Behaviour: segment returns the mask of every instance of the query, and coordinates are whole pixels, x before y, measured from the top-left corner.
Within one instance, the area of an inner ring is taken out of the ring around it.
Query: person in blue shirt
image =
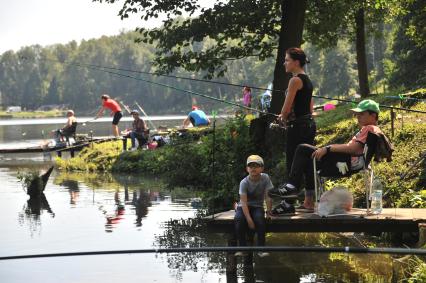
[[[193,105],[192,110],[188,115],[188,116],[183,122],[183,128],[186,128],[190,123],[195,127],[202,126],[206,126],[210,124],[210,121],[206,114],[196,106],[194,106]]]

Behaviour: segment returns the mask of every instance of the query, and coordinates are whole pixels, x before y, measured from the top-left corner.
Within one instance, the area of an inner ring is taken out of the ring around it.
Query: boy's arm
[[[347,144],[334,144],[327,146],[329,147],[328,152],[333,152],[344,153],[352,155],[356,154],[359,150],[362,150],[362,145],[357,142],[353,142],[355,143]],[[317,158],[315,159],[320,160],[323,156],[327,154],[327,148],[325,147],[321,147],[314,151],[312,155],[312,158]]]
[[[249,228],[253,229],[255,228],[254,223],[250,214],[247,203],[247,194],[240,194],[240,200],[243,212],[244,215],[248,224]]]
[[[267,211],[266,210],[268,218],[270,215],[271,217],[272,205],[272,200],[269,196],[266,190],[265,192],[265,200]]]

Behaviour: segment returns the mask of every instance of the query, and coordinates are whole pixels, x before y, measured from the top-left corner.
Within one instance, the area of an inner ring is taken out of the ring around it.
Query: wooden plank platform
[[[426,223],[426,209],[404,208],[385,208],[381,214],[377,215],[366,215],[366,210],[354,208],[348,214],[335,216],[323,217],[313,213],[308,213],[296,212],[296,215],[275,217],[267,221],[267,231],[270,232],[417,232],[421,223]],[[208,224],[208,228],[214,232],[225,232],[232,233],[234,230],[234,217],[235,213],[232,209],[231,211],[222,212],[205,218]]]
[[[100,143],[115,140],[120,140],[123,138],[109,137],[95,137],[86,141],[82,141],[74,143],[70,146],[61,145],[52,147],[52,146],[45,147],[39,146],[28,147],[22,148],[10,148],[0,149],[0,154],[21,153],[35,153],[48,152],[65,151],[69,151],[73,150],[76,151],[80,150],[84,147],[88,146],[92,142],[96,143]]]

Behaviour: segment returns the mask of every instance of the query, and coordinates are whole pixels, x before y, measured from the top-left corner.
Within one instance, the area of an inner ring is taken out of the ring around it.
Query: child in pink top
[[[246,86],[243,89],[243,105],[247,107],[251,107],[251,98],[252,100],[251,88]]]

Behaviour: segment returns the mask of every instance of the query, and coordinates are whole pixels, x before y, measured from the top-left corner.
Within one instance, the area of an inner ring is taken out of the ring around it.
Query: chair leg
[[[365,188],[366,192],[366,208],[367,214],[370,214],[370,201],[372,193],[372,185],[374,177],[374,173],[371,167],[366,169],[364,169]]]
[[[313,171],[314,177],[315,193],[315,204],[317,204],[318,200],[318,193],[319,195],[318,188],[319,190],[318,185],[319,185],[318,182],[318,173],[316,169],[316,165],[315,158],[313,158],[313,166],[314,170]]]
[[[316,161],[317,160],[313,159],[313,163],[314,173],[313,171],[314,176],[315,194],[315,204],[318,205],[318,203],[323,192],[323,184],[321,178],[318,173],[316,166]]]

